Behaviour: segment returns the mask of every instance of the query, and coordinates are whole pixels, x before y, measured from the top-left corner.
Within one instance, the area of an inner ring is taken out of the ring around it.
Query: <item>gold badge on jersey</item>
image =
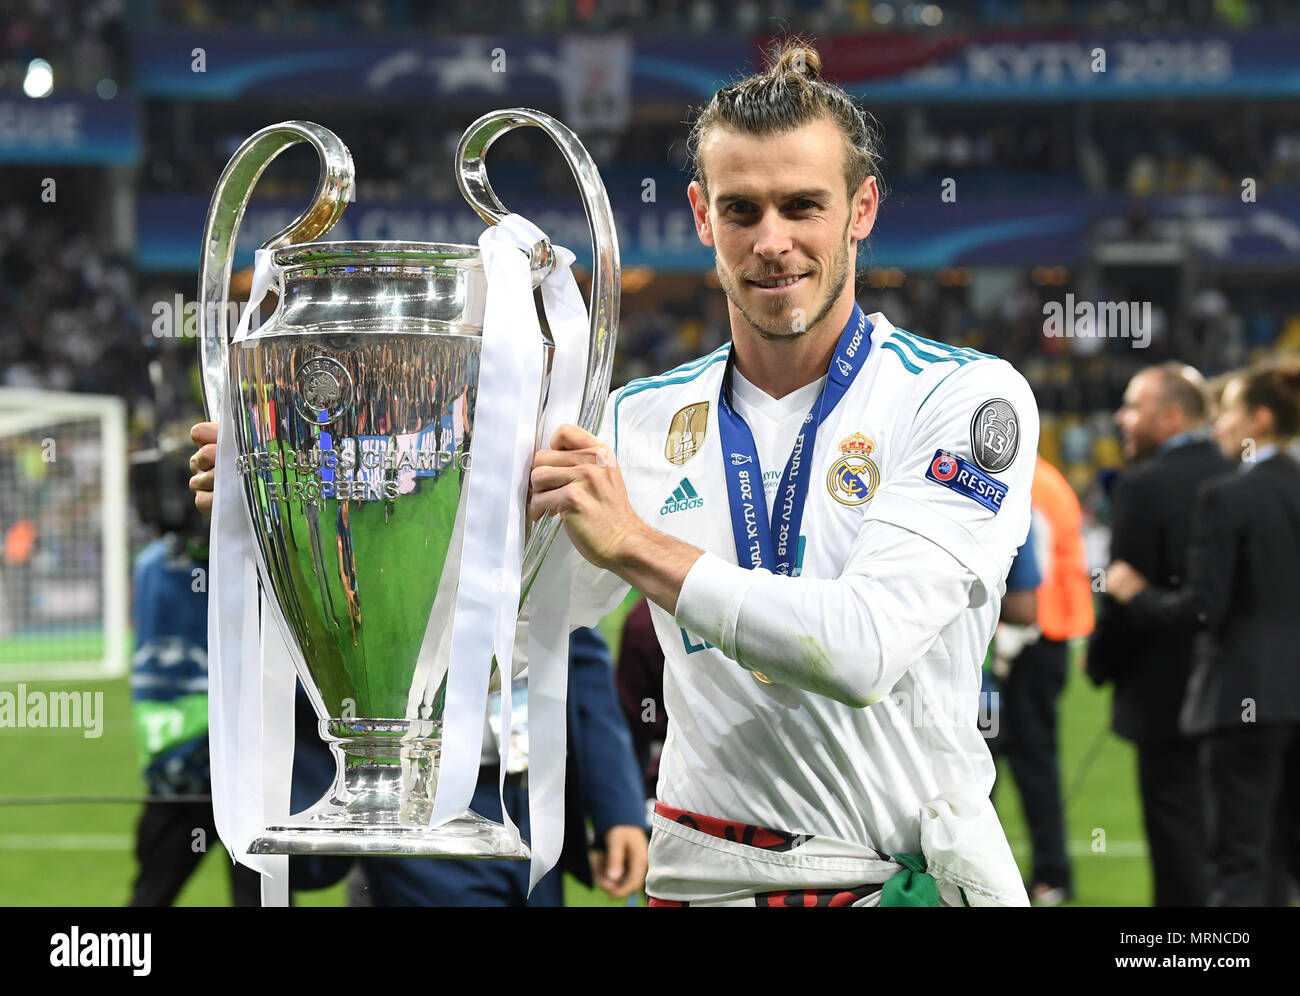
[[[670,423],[665,446],[665,456],[673,464],[681,466],[691,459],[703,444],[707,430],[708,401],[700,401],[684,407],[675,414]]]
[[[880,478],[879,470],[871,457],[875,450],[875,442],[860,433],[855,433],[841,441],[839,446],[842,456],[830,469],[827,479],[827,487],[833,497],[842,504],[852,506],[863,504],[873,496],[879,484]]]

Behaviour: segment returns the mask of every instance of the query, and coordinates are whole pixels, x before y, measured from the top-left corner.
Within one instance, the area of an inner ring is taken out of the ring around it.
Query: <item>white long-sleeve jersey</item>
[[[919,852],[923,806],[940,797],[987,798],[996,770],[977,726],[981,665],[993,633],[1010,562],[1027,535],[1038,432],[1037,408],[1025,379],[1005,361],[898,331],[879,313],[871,315],[870,355],[846,394],[820,427],[810,459],[812,470],[793,577],[739,567],[723,461],[745,459],[722,450],[718,402],[729,346],[655,378],[633,382],[612,394],[601,436],[613,444],[635,513],[652,527],[706,551],[686,577],[674,617],[652,604],[653,623],[665,656],[664,699],[670,722],[660,764],[658,799],[677,809],[844,843],[851,854]],[[733,403],[753,432],[770,506],[784,499],[773,492],[819,384],[774,400],[733,374]],[[627,590],[617,578],[584,564],[575,582],[573,624],[594,624]],[[664,834],[655,834],[649,891],[666,898],[685,889],[676,858],[670,883],[654,860]]]

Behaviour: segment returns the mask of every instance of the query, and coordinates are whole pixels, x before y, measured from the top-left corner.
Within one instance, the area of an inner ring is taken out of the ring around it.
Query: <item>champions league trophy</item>
[[[216,187],[205,229],[200,281],[202,381],[209,418],[233,414],[239,485],[252,533],[261,585],[280,616],[299,677],[310,693],[339,769],[324,799],[284,825],[269,827],[248,849],[257,854],[372,854],[526,858],[529,852],[500,825],[472,813],[429,828],[440,763],[448,663],[431,672],[425,634],[450,628],[462,553],[456,518],[471,467],[487,284],[479,246],[391,241],[322,242],[352,196],[353,166],[349,151],[333,133],[316,124],[293,120],[265,128],[248,139],[231,158]],[[619,252],[608,198],[591,157],[568,127],[533,109],[508,109],[484,115],[463,134],[454,159],[459,189],[477,213],[493,226],[508,214],[489,185],[483,157],[497,137],[520,126],[539,127],[559,146],[580,188],[594,249],[589,351],[578,424],[594,433],[604,408],[613,362],[619,289]],[[229,338],[226,331],[227,292],[237,232],[256,180],[272,159],[300,141],[312,144],[321,160],[320,179],[310,208],[267,243],[270,286],[279,295],[275,312],[261,328]],[[559,529],[559,517],[548,516],[525,533],[521,603]],[[544,326],[541,340],[516,343],[543,369],[538,431],[551,380],[554,344]],[[534,291],[558,262],[545,238],[533,246],[529,264]],[[502,662],[507,695],[511,662]]]

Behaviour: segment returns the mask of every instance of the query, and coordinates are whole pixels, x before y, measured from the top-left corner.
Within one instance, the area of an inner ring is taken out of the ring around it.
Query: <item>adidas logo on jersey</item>
[[[703,500],[694,489],[688,478],[683,478],[678,486],[666,500],[660,510],[660,516],[667,515],[703,506]]]

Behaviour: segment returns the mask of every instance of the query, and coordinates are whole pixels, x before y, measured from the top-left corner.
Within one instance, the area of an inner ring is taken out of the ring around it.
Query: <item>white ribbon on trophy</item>
[[[530,621],[528,630],[530,751],[529,798],[533,859],[530,875],[530,891],[559,859],[563,841],[565,778],[567,755],[567,696],[569,657],[569,611],[576,551],[566,537],[558,537],[544,560],[532,588],[525,613]],[[548,448],[559,425],[577,422],[587,377],[589,338],[589,316],[571,269],[575,257],[566,247],[554,246],[558,266],[542,283],[543,304],[555,346],[550,389],[542,423],[542,447]]]
[[[221,541],[211,544],[208,623],[210,724],[209,735],[213,810],[217,832],[233,860],[262,873],[262,897],[264,906],[288,906],[288,856],[250,855],[246,848],[270,824],[281,823],[289,816],[294,729],[295,670],[274,604],[261,593],[256,567],[254,543],[235,466],[234,416],[229,397],[221,399],[211,533]],[[233,340],[237,342],[247,337],[251,322],[271,282],[271,252],[258,249],[250,295]]]
[[[490,679],[488,663],[495,655],[502,673],[499,797],[505,826],[517,839],[518,831],[504,805],[504,785],[510,741],[510,676],[513,669],[524,545],[524,508],[537,428],[535,400],[541,389],[541,370],[532,351],[520,345],[541,341],[530,277],[529,252],[545,233],[517,214],[482,232],[479,242],[488,287],[474,423],[473,464],[462,505],[464,543],[452,626],[438,785],[430,825],[434,827],[460,816],[470,806],[479,775]],[[559,543],[543,564],[532,590],[527,659],[529,675],[529,801],[532,857],[530,889],[558,862],[563,839],[564,778],[567,748],[568,607],[572,567],[567,544]],[[542,445],[546,447],[559,424],[576,421],[586,374],[588,317],[570,267],[575,257],[569,250],[555,245],[557,264],[542,284],[543,304],[555,346],[550,387],[543,423]]]

